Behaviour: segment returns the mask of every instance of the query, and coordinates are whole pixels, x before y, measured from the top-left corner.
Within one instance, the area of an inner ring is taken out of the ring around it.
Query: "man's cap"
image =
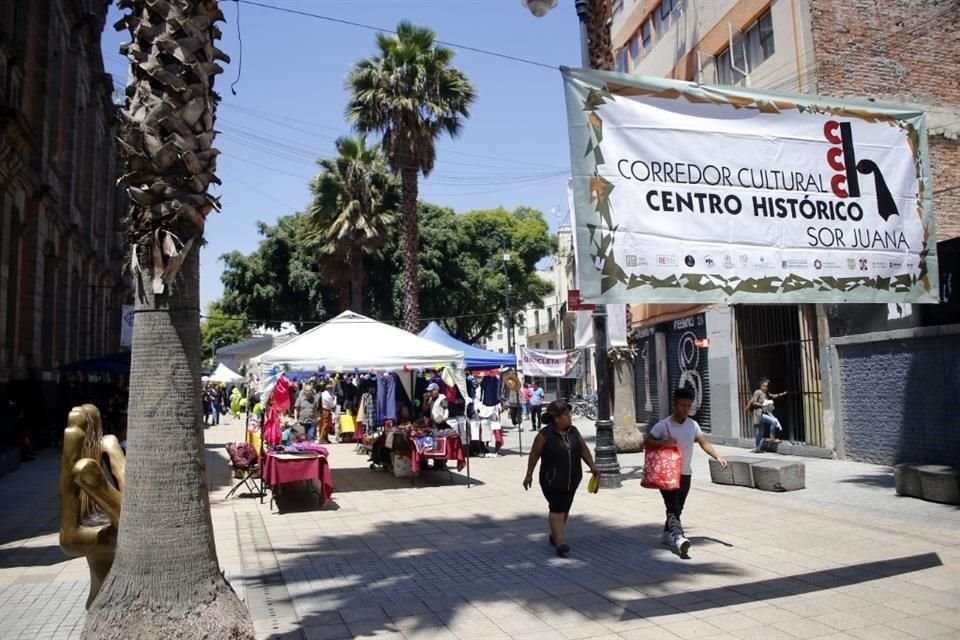
[[[427,388],[428,391],[439,390],[439,385],[436,383],[430,383]]]

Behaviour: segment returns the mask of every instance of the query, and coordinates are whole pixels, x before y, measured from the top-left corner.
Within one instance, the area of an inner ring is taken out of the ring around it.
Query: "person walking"
[[[530,396],[530,407],[532,426],[532,431],[539,431],[541,428],[541,420],[542,404],[544,397],[544,391],[540,386],[538,382],[534,380]]]
[[[313,442],[316,436],[316,422],[317,404],[314,392],[313,387],[306,384],[297,396],[294,406],[295,417],[299,426],[299,430],[306,436],[307,440]]]
[[[678,388],[673,395],[674,407],[673,414],[653,426],[644,442],[644,446],[653,448],[671,446],[677,446],[681,449],[682,461],[680,488],[673,490],[660,490],[667,514],[662,536],[663,544],[675,548],[681,556],[686,556],[691,542],[685,537],[681,521],[681,516],[691,487],[693,448],[695,442],[726,470],[728,464],[705,437],[698,423],[689,417],[695,393],[689,388]]]
[[[325,385],[322,389],[319,405],[320,423],[319,427],[320,431],[319,437],[321,443],[328,444],[331,432],[335,431],[334,420],[337,404],[337,399],[334,390],[330,385]]]
[[[523,419],[525,420],[529,418],[531,411],[530,403],[531,391],[529,383],[524,383],[521,392],[521,397],[523,412]]]
[[[761,452],[761,444],[766,432],[768,442],[779,442],[778,435],[783,429],[778,419],[773,415],[774,407],[773,400],[785,396],[787,391],[775,394],[769,393],[769,378],[760,378],[759,388],[755,390],[746,408],[753,413],[753,423],[755,430],[755,444],[754,453]]]
[[[549,542],[555,547],[557,555],[565,558],[571,553],[565,537],[565,528],[574,497],[583,475],[581,461],[586,464],[593,475],[599,478],[599,473],[590,450],[577,428],[572,425],[571,408],[568,403],[558,400],[549,404],[543,417],[544,426],[535,439],[529,455],[527,472],[523,482],[524,489],[529,490],[533,482],[533,471],[540,462],[539,481],[542,492],[548,503]]]

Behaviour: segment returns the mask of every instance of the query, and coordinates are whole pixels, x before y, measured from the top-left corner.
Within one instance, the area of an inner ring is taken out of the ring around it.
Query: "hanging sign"
[[[595,304],[586,304],[582,302],[580,291],[577,289],[570,289],[568,292],[568,310],[573,311],[582,310],[587,311],[591,311],[595,309]]]
[[[583,372],[582,350],[538,350],[521,347],[521,352],[523,371],[524,376],[541,377],[574,378],[582,378]]]
[[[576,261],[582,300],[597,303],[682,302],[937,302],[938,274],[932,194],[924,113],[907,108],[723,88],[604,72],[564,69],[573,176]]]
[[[121,348],[132,348],[134,316],[134,305],[122,305],[121,318],[121,331],[120,344]]]

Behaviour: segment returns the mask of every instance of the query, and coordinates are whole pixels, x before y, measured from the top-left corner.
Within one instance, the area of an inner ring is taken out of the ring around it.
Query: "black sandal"
[[[567,558],[570,552],[570,548],[567,544],[562,544],[556,547],[556,552],[559,557],[563,558]]]

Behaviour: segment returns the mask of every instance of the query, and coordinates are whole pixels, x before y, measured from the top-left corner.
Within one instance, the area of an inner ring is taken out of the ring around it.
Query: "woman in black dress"
[[[565,527],[574,496],[583,476],[581,461],[585,462],[594,476],[600,476],[591,453],[579,431],[572,424],[570,405],[563,401],[553,401],[547,408],[542,420],[544,426],[535,438],[528,460],[528,470],[522,486],[528,490],[533,482],[533,471],[540,460],[539,479],[542,491],[548,502],[549,510],[550,544],[556,547],[557,556],[566,557],[570,551],[565,539]]]

